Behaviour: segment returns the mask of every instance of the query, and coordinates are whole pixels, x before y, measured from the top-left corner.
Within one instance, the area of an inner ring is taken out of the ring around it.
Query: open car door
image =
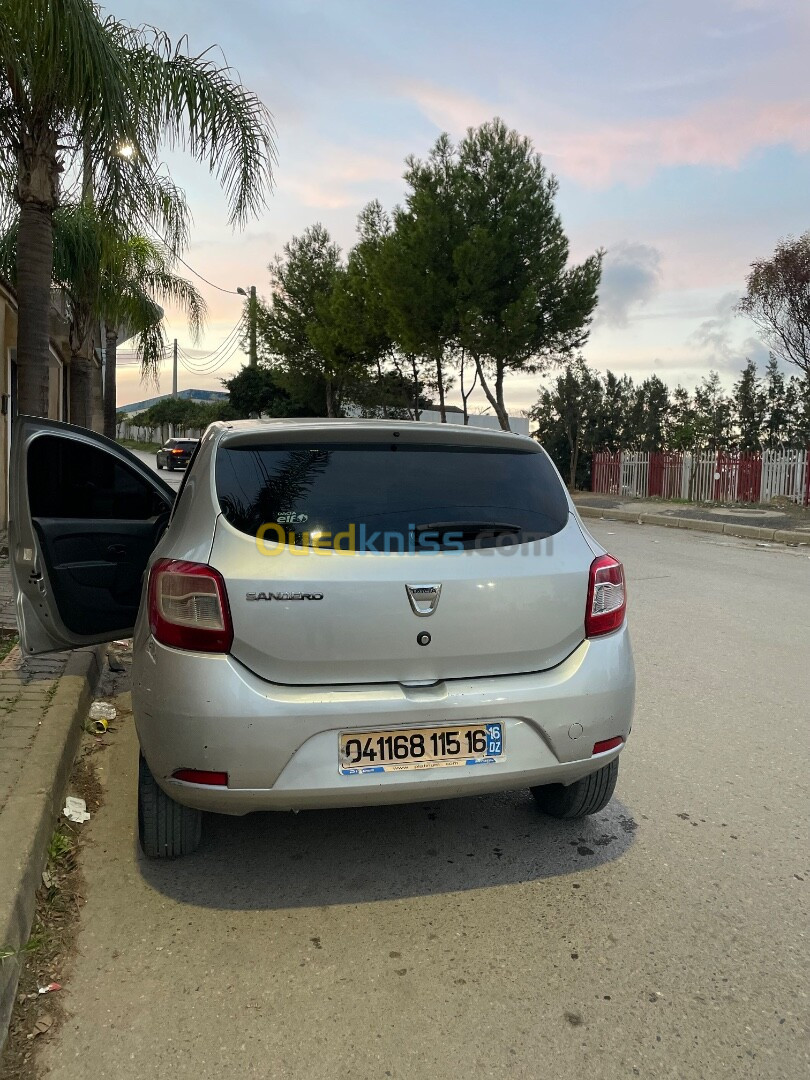
[[[10,468],[9,556],[23,653],[32,654],[99,643],[132,635],[140,601],[143,576],[148,560],[169,519],[176,493],[134,455],[107,438],[83,428],[22,415],[14,421]]]

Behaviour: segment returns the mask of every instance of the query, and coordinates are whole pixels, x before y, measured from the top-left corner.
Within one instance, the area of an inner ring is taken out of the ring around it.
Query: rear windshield
[[[438,444],[401,445],[388,443],[311,443],[220,447],[216,461],[216,486],[222,513],[234,528],[272,543],[384,552],[431,551],[516,544],[544,538],[561,530],[568,519],[568,505],[562,485],[545,455],[536,451]]]

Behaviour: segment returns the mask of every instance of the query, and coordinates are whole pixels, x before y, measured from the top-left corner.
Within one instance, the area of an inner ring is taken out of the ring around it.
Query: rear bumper
[[[259,679],[230,656],[211,656],[177,651],[158,644],[142,630],[136,638],[133,671],[133,706],[141,748],[157,781],[176,801],[207,810],[238,815],[257,810],[319,808],[419,801],[523,788],[546,783],[571,783],[614,759],[620,748],[592,757],[595,742],[630,734],[636,681],[627,625],[613,634],[583,643],[560,665],[545,673],[445,681],[426,688],[387,684],[369,686],[297,687],[274,685]],[[338,732],[442,725],[496,719],[504,722],[504,759],[494,764],[343,777],[338,769]],[[223,771],[229,776],[227,789],[186,784],[170,778],[179,767]]]

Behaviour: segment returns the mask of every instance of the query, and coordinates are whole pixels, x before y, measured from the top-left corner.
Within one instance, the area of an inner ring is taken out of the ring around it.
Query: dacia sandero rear
[[[214,424],[204,435],[177,495],[135,457],[99,435],[53,422],[20,418],[15,435],[12,547],[19,622],[28,653],[104,641],[133,631],[133,708],[141,750],[138,817],[141,846],[149,857],[191,852],[199,842],[202,810],[230,814],[399,803],[530,788],[543,812],[563,819],[598,813],[611,799],[633,716],[634,670],[626,618],[624,568],[586,532],[548,454],[528,437],[468,427],[368,420],[284,420]]]

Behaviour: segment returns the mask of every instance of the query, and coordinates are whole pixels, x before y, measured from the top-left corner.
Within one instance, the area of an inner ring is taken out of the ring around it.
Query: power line
[[[197,271],[185,260],[176,252],[172,251],[172,257],[178,261],[199,279],[220,292],[231,295],[240,295],[237,290],[228,289],[216,284],[205,277]],[[165,246],[166,240],[147,218],[141,216],[141,220]]]
[[[223,340],[212,350],[199,356],[193,356],[181,347],[178,348],[179,357],[185,369],[191,373],[205,375],[217,370],[234,355],[240,344],[240,334],[244,331],[246,320],[243,314]],[[136,350],[117,350],[116,359],[122,366],[137,365],[142,361]],[[171,357],[171,352],[165,347],[161,356],[162,362]]]
[[[235,290],[227,289],[212,282],[197,271],[180,256],[174,252],[174,257],[188,269],[193,274],[202,281],[221,292],[232,295],[241,295]],[[158,235],[157,230],[152,230]]]
[[[201,365],[196,365],[190,362],[188,356],[180,350],[178,350],[179,358],[185,369],[191,372],[202,374],[207,374],[220,368],[231,359],[231,357],[241,348],[238,339],[233,341],[228,349],[224,349],[215,357],[211,359],[206,363]]]
[[[204,367],[195,367],[189,364],[184,357],[179,356],[179,360],[185,370],[193,374],[206,375],[213,373],[229,362],[237,350],[237,345],[229,352],[224,354],[216,361]]]
[[[227,350],[234,346],[239,344],[240,336],[245,326],[245,319],[243,315],[223,341],[213,351],[197,356],[193,356],[186,350],[181,347],[179,351],[185,358],[191,366],[200,366],[205,367],[208,363],[217,359]]]

